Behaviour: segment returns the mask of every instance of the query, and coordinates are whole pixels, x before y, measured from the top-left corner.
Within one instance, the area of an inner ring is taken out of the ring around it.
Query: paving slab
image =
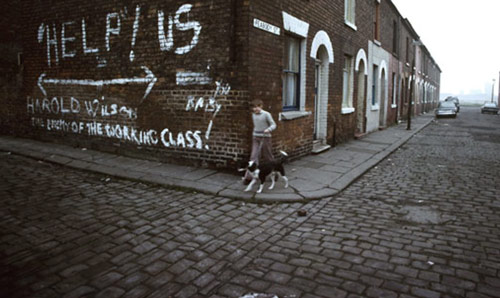
[[[206,175],[205,177],[201,177],[199,180],[200,183],[207,183],[214,184],[220,186],[226,187],[230,187],[233,185],[237,186],[239,185],[243,186],[241,182],[242,180],[235,176],[235,175],[224,173],[219,173],[215,171],[211,171],[210,174]]]

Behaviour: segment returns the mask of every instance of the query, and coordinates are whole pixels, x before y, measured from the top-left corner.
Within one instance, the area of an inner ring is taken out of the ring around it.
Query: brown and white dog
[[[274,189],[275,183],[279,178],[280,175],[285,182],[285,188],[289,187],[288,186],[288,179],[285,175],[285,172],[283,164],[285,160],[288,155],[285,151],[280,151],[283,157],[277,160],[269,162],[263,162],[258,165],[253,161],[249,161],[247,167],[239,170],[242,171],[248,171],[252,179],[244,191],[246,192],[250,191],[255,183],[260,182],[259,187],[256,193],[261,193],[263,189],[266,178],[270,175],[271,177],[271,184],[268,189]]]

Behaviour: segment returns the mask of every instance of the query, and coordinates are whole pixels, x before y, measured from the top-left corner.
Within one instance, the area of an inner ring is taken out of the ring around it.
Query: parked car
[[[456,97],[452,97],[450,96],[446,98],[445,101],[449,101],[454,102],[457,108],[457,113],[459,112],[460,108],[459,99]]]
[[[496,103],[492,102],[486,102],[481,108],[481,112],[482,114],[487,113],[498,114],[499,109]]]
[[[436,117],[451,117],[456,118],[458,111],[457,112],[457,107],[453,101],[440,101],[438,107],[435,112]]]

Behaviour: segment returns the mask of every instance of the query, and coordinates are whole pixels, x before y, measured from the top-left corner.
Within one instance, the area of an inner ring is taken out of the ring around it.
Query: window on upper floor
[[[355,29],[356,29],[355,20],[356,17],[355,12],[355,0],[345,0],[345,23],[354,28]]]
[[[410,42],[409,37],[407,37],[406,40],[406,62],[409,62],[409,58]]]
[[[283,110],[298,110],[300,106],[300,89],[301,71],[300,67],[301,41],[300,39],[292,36],[286,36],[285,47],[283,78]]]
[[[375,2],[375,10],[374,29],[374,38],[375,40],[380,41],[380,2],[377,0]]]
[[[392,50],[394,54],[398,54],[398,29],[397,22],[395,19],[393,22],[393,41]]]

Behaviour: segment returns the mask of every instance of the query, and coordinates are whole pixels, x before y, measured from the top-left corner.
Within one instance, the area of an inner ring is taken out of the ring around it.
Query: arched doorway
[[[320,46],[317,53],[315,68],[315,100],[314,135],[314,140],[318,141],[322,144],[326,144],[327,126],[327,111],[328,99],[329,57],[327,49],[323,46]]]
[[[402,77],[401,97],[400,102],[400,120],[403,120],[403,118],[407,117],[407,113],[408,95],[408,90],[409,80],[406,74]]]
[[[315,61],[315,75],[314,114],[313,152],[316,153],[326,150],[331,147],[327,143],[327,125],[328,113],[329,81],[329,65],[334,62],[333,46],[328,35],[325,31],[321,30],[316,33],[312,43],[310,55]]]
[[[356,102],[356,129],[355,134],[358,135],[365,133],[366,129],[365,113],[366,105],[366,88],[368,71],[367,66],[367,58],[366,53],[363,48],[358,51],[356,59],[356,66],[355,70],[357,71]]]
[[[366,98],[366,76],[365,71],[366,67],[364,61],[361,61],[359,65],[358,77],[357,84],[357,94],[356,117],[357,120],[356,131],[357,134],[363,134],[365,131],[365,118],[364,114]]]

